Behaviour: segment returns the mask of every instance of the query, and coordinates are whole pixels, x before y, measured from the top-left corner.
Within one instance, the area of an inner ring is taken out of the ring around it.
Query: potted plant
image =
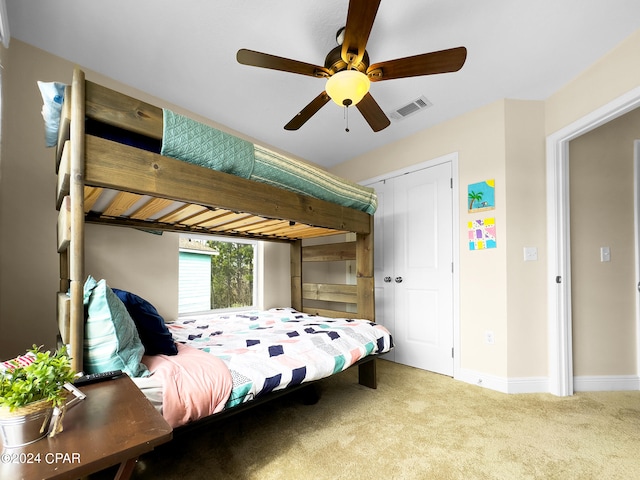
[[[73,380],[75,373],[71,367],[70,360],[64,347],[52,353],[34,345],[24,356],[4,362],[0,380],[0,429],[5,447],[14,447],[31,443],[45,436],[48,432],[55,406],[61,409],[51,434],[54,435],[62,430],[62,420],[67,394],[64,384]]]

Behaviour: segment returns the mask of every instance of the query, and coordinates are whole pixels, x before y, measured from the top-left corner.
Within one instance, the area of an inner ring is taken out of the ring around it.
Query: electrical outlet
[[[524,247],[524,260],[525,262],[530,261],[537,261],[538,259],[538,254],[537,247]]]
[[[485,330],[485,342],[488,344],[494,344],[495,342],[494,332],[492,331],[487,330],[486,332]]]

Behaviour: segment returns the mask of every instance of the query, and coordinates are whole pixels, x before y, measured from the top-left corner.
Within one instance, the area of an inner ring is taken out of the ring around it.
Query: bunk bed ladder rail
[[[56,155],[56,166],[58,175],[57,198],[56,204],[59,211],[58,220],[58,239],[57,246],[60,262],[60,286],[57,303],[57,312],[60,342],[68,346],[73,370],[82,371],[84,328],[83,290],[84,284],[84,195],[85,79],[84,73],[79,69],[74,69],[72,85],[65,93],[65,104],[62,111],[60,133]]]

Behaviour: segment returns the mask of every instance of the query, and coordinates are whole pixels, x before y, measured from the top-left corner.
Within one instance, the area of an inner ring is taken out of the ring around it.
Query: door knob
[[[402,283],[403,279],[402,277],[396,277],[395,280],[396,283]]]
[[[387,277],[384,277],[383,281],[386,283],[390,283],[392,279],[391,278],[390,276],[385,276]]]

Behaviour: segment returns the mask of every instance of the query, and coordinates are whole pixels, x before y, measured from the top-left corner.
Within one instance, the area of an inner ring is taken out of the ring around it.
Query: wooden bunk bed
[[[163,134],[163,113],[161,109],[86,80],[83,70],[75,69],[72,83],[66,90],[56,151],[58,178],[57,199],[58,219],[58,250],[60,258],[60,281],[58,297],[58,321],[61,340],[69,346],[75,370],[82,371],[84,326],[83,287],[86,277],[84,262],[84,224],[88,222],[152,230],[246,237],[291,243],[291,307],[299,311],[329,317],[375,319],[373,263],[373,216],[365,212],[187,163],[179,160],[88,134],[85,130],[85,119],[93,120],[154,139],[161,139]],[[302,282],[302,268],[308,262],[331,261],[355,260],[357,284],[351,285],[308,284]],[[360,384],[376,389],[375,354],[358,363]],[[303,239],[355,232],[355,241],[308,246],[301,245]],[[308,308],[305,300],[318,300],[358,305],[355,312]],[[93,203],[105,189],[116,191],[108,205],[97,212]],[[141,205],[134,213],[130,211],[133,204]]]

